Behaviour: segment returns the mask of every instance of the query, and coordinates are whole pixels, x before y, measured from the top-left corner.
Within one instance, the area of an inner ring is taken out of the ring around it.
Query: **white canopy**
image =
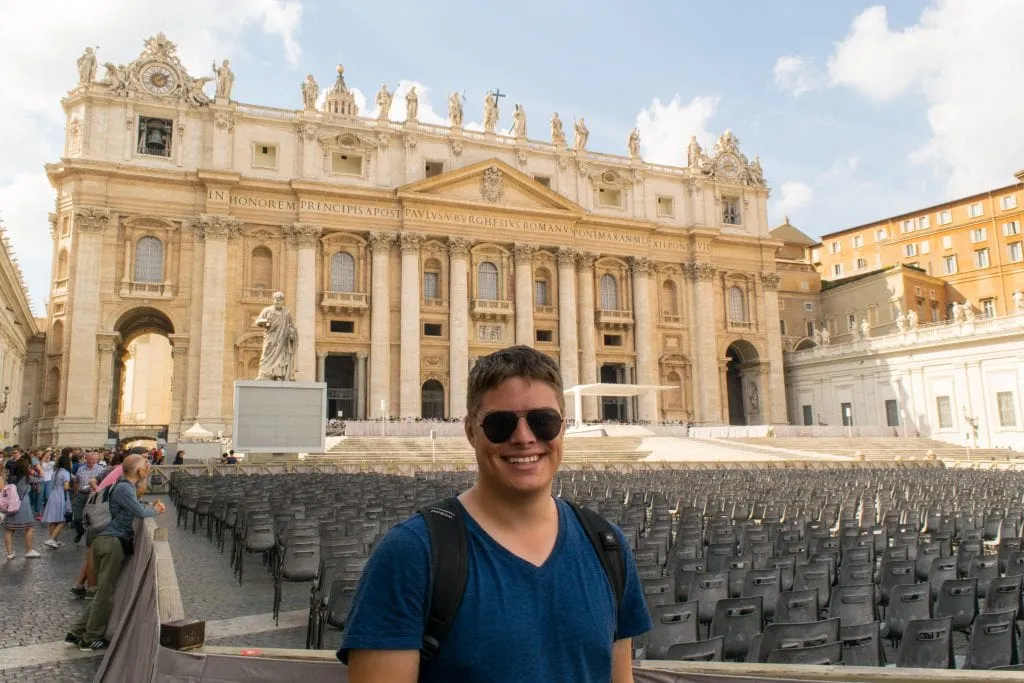
[[[598,383],[596,384],[577,385],[563,391],[567,395],[572,395],[574,400],[574,411],[573,416],[578,423],[582,423],[582,396],[603,396],[626,397],[638,396],[654,392],[676,389],[678,387],[668,386],[632,384]]]
[[[204,428],[197,422],[194,425],[182,434],[183,438],[195,441],[211,439],[214,435]]]

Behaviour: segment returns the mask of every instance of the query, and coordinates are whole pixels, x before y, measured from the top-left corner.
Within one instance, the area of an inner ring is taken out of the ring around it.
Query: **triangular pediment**
[[[419,198],[435,201],[441,200],[464,203],[473,203],[485,206],[543,211],[557,211],[580,215],[584,210],[578,204],[547,188],[536,180],[498,159],[494,158],[398,187],[399,196],[411,199]]]

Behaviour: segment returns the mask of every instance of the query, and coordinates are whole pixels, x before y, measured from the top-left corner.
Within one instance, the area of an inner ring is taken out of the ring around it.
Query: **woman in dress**
[[[55,462],[50,451],[46,450],[40,457],[40,466],[42,470],[43,481],[42,490],[42,508],[45,512],[45,507],[52,489],[52,482],[55,469]]]
[[[16,557],[14,550],[14,537],[15,531],[23,530],[26,550],[25,557],[30,559],[41,557],[33,547],[35,519],[29,496],[31,486],[29,481],[31,465],[30,457],[26,456],[18,459],[14,466],[12,475],[7,483],[15,485],[21,503],[17,512],[6,517],[3,522],[4,532],[4,542],[8,563]]]
[[[67,454],[60,456],[54,471],[50,495],[41,521],[49,525],[49,539],[43,544],[52,549],[61,548],[66,543],[56,540],[67,522],[67,518],[71,510],[70,492],[71,486],[71,465],[70,458]]]

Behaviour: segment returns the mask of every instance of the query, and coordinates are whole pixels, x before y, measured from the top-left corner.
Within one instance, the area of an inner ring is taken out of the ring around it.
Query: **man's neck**
[[[533,527],[537,524],[548,520],[557,513],[552,496],[547,492],[527,497],[509,497],[490,490],[479,481],[465,495],[471,508],[476,509],[490,520],[502,527],[509,528]]]

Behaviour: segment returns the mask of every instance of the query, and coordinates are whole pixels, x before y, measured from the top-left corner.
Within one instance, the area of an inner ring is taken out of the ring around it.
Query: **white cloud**
[[[87,3],[35,0],[31,2],[5,3],[0,31],[0,92],[4,92],[4,105],[0,110],[0,148],[5,152],[0,160],[0,209],[15,253],[19,256],[38,314],[47,296],[50,265],[50,244],[47,214],[53,208],[53,193],[42,170],[43,163],[57,161],[62,150],[64,117],[59,101],[76,82],[75,61],[86,45],[99,46],[98,61],[128,63],[142,51],[142,40],[161,31],[178,44],[181,59],[193,75],[209,74],[211,60],[244,54],[246,33],[255,30],[280,40],[286,59],[294,66],[302,53],[297,36],[303,8],[302,0],[177,0],[171,12],[155,12],[150,4],[127,0],[93,0]]]
[[[662,104],[658,98],[654,98],[650,106],[642,109],[637,115],[636,122],[641,138],[642,155],[645,160],[654,163],[677,165],[685,165],[688,144],[691,136],[696,135],[699,142],[706,147],[712,143],[714,137],[708,129],[708,122],[714,114],[719,101],[717,97],[701,96],[695,97],[684,106],[678,94],[666,105]]]
[[[789,94],[795,98],[806,92],[818,89],[823,83],[823,78],[811,59],[800,56],[786,55],[778,58],[773,69],[773,79],[776,86],[781,90]]]
[[[799,213],[801,209],[809,205],[814,197],[814,189],[806,183],[799,181],[785,181],[779,188],[779,198],[771,202],[772,206],[770,212],[780,223],[783,216],[791,216]]]
[[[421,123],[436,125],[447,125],[447,119],[435,112],[429,98],[430,88],[417,81],[412,81],[401,79],[393,94],[393,98],[389,114],[389,120],[401,122],[406,119],[407,111],[407,105],[406,96],[411,88],[415,86],[418,100],[418,107],[417,120]],[[380,109],[374,100],[374,106],[372,110],[367,112],[367,116],[376,117]],[[376,91],[373,97],[376,98]]]

